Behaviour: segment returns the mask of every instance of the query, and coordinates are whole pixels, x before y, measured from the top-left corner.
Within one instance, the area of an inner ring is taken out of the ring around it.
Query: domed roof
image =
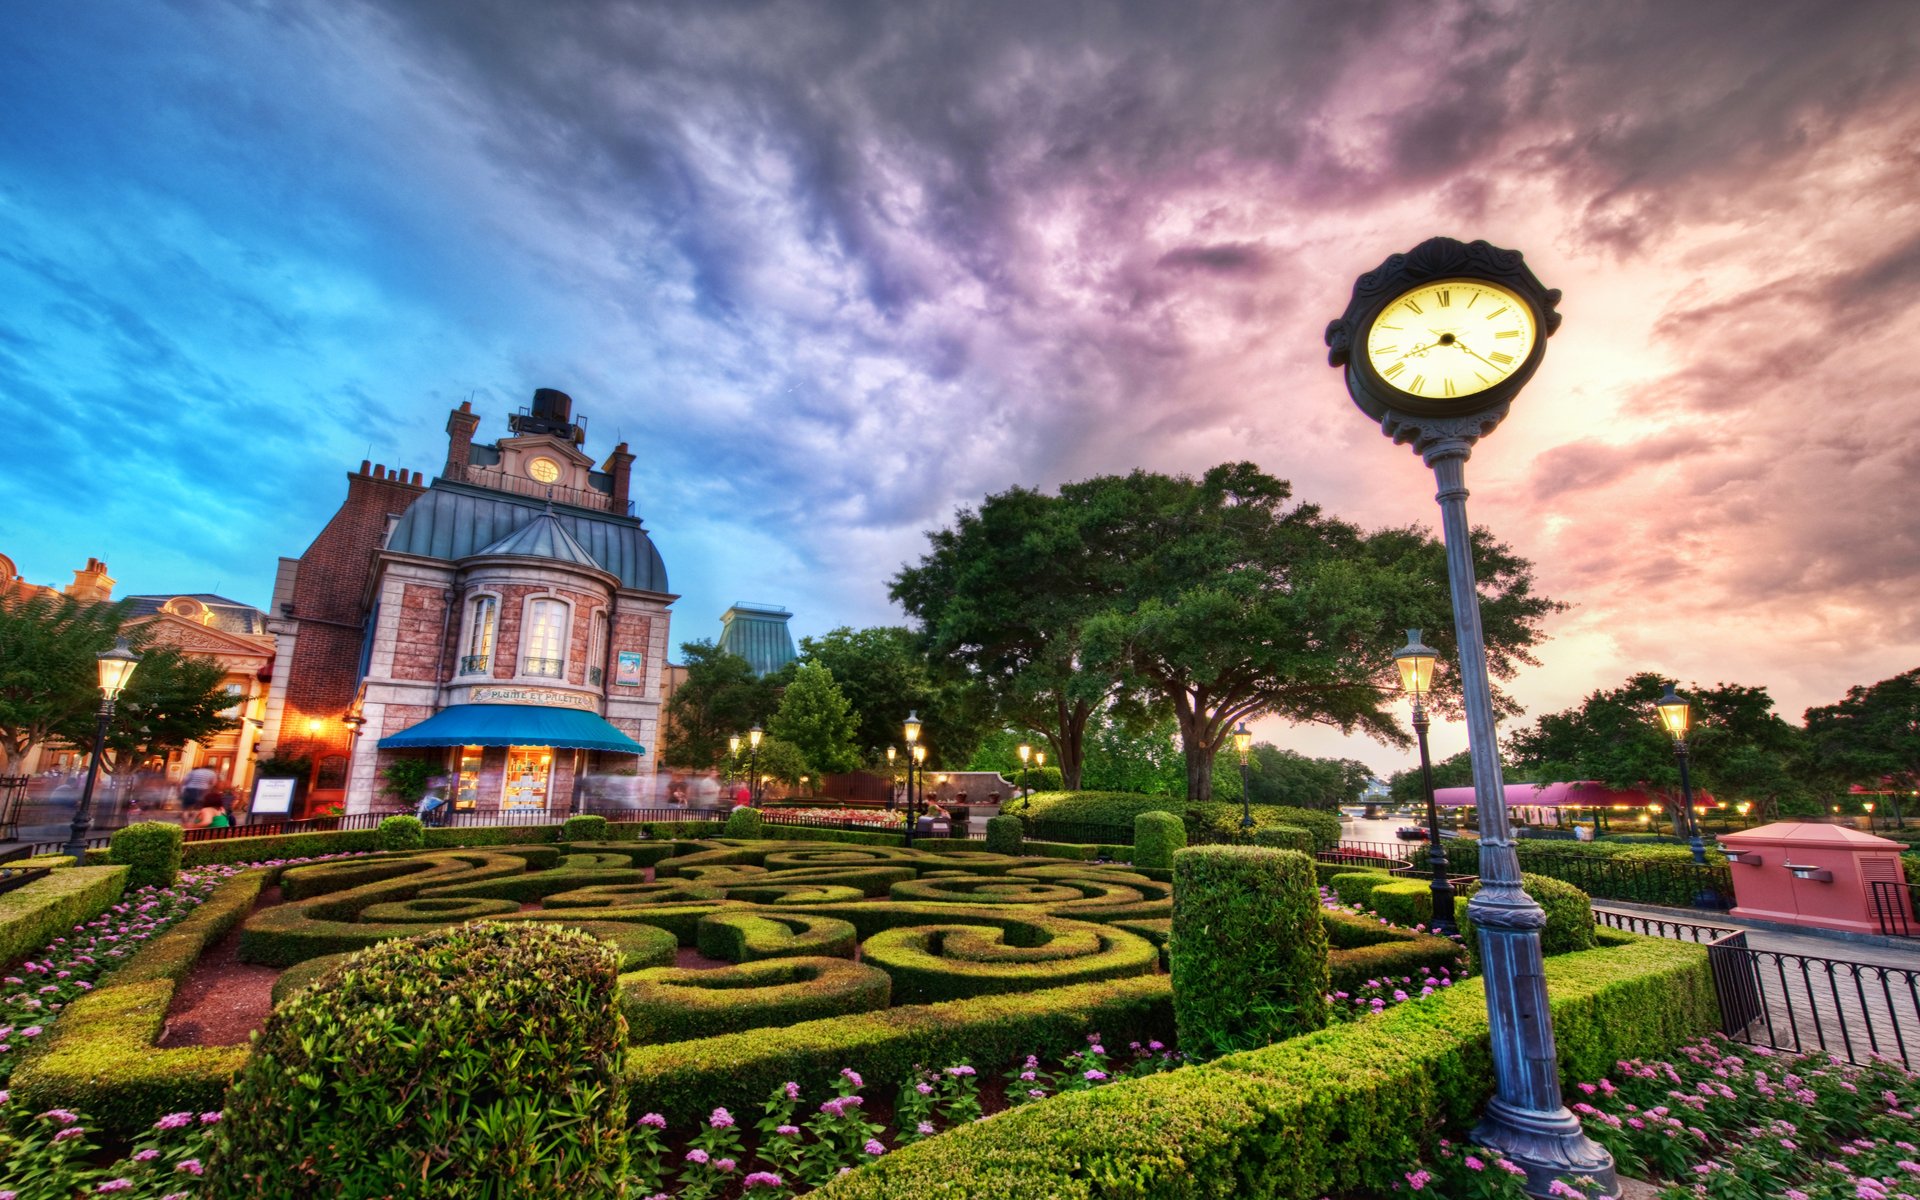
[[[454,562],[483,553],[553,558],[603,570],[617,577],[620,587],[667,593],[668,577],[662,559],[638,519],[558,505],[548,510],[544,501],[438,479],[403,512],[388,537],[386,549],[396,552]],[[524,543],[515,537],[525,532]],[[552,553],[533,553],[543,548]]]

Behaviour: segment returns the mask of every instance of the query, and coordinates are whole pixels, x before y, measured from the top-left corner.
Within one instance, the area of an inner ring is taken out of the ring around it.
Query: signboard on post
[[[618,685],[637,687],[644,685],[644,654],[639,651],[619,651],[617,656],[614,682]]]
[[[261,778],[256,780],[249,812],[249,819],[257,815],[286,816],[291,812],[298,779],[281,777],[283,778]]]

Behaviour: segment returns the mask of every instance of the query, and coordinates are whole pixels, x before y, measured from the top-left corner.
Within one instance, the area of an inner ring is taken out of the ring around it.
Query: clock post
[[[1544,1198],[1562,1177],[1589,1182],[1595,1196],[1619,1196],[1611,1155],[1588,1137],[1562,1100],[1540,937],[1546,914],[1523,889],[1505,799],[1466,508],[1465,464],[1475,443],[1498,425],[1541,360],[1546,338],[1559,326],[1558,291],[1544,288],[1517,252],[1436,236],[1359,278],[1346,313],[1326,329],[1330,365],[1343,368],[1352,399],[1398,444],[1409,444],[1436,473],[1480,836],[1480,888],[1467,908],[1478,932],[1497,1088],[1473,1136],[1477,1142],[1499,1149],[1526,1171],[1526,1191]]]

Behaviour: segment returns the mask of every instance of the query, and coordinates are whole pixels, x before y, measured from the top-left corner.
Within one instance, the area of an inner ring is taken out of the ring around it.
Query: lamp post
[[[97,713],[95,737],[85,784],[72,821],[70,837],[64,851],[78,863],[85,862],[85,836],[90,820],[90,807],[105,746],[105,741],[118,697],[124,689],[140,659],[132,651],[126,639],[122,637],[117,639],[115,646],[97,656],[98,684],[102,698]]]
[[[1028,766],[1032,753],[1032,747],[1027,743],[1022,742],[1017,748],[1017,753],[1022,766],[1022,780],[1021,785],[1023,798],[1029,794],[1028,779]]]
[[[733,777],[741,741],[740,736],[736,734],[729,737],[728,742],[728,754],[726,776],[729,803],[733,800],[732,789]]]
[[[748,737],[750,752],[749,783],[749,799],[752,804],[757,805],[760,793],[760,787],[757,769],[757,751],[764,735],[760,727],[756,724],[748,731]]]
[[[923,726],[915,711],[911,711],[903,726],[903,735],[908,747],[906,802],[905,845],[912,848],[915,829],[915,800],[914,783],[916,766],[924,761],[925,748],[918,743]]]
[[[1750,823],[1748,819],[1752,806],[1751,802],[1743,801],[1736,804],[1736,809],[1742,820],[1742,827],[1746,828]]]
[[[1244,835],[1250,837],[1253,823],[1250,813],[1249,760],[1250,749],[1252,742],[1252,734],[1243,720],[1232,733],[1233,744],[1238,752],[1242,787],[1243,811],[1241,826]]]
[[[888,745],[885,754],[888,766],[889,792],[887,807],[891,811],[895,806],[896,801],[895,790],[895,763],[897,752],[893,745]]]
[[[1407,644],[1394,654],[1403,688],[1412,699],[1412,720],[1418,746],[1423,790],[1427,810],[1431,877],[1432,915],[1430,923],[1435,932],[1448,936],[1455,932],[1454,911],[1455,893],[1447,877],[1447,857],[1442,845],[1428,744],[1430,721],[1423,699],[1430,689],[1437,652],[1423,643],[1420,629],[1409,629]]]
[[[1684,832],[1688,835],[1695,865],[1706,866],[1706,859],[1699,818],[1694,809],[1688,764],[1688,750],[1686,739],[1690,724],[1690,705],[1685,699],[1678,696],[1674,684],[1668,683],[1665,693],[1655,704],[1665,729],[1673,736],[1682,793],[1682,806],[1689,828]]]
[[[1868,827],[1870,832],[1874,830],[1873,815],[1876,804],[1872,801],[1867,801],[1862,803],[1862,807],[1868,818]]]

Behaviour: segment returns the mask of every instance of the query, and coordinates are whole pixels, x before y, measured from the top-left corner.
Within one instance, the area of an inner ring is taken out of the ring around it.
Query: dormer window
[[[533,601],[529,607],[525,648],[521,663],[521,674],[528,676],[559,678],[564,675],[568,607],[563,601],[542,599]]]
[[[461,660],[461,674],[484,674],[488,672],[494,643],[497,617],[497,599],[490,594],[473,597],[469,605],[468,638],[466,653]]]

